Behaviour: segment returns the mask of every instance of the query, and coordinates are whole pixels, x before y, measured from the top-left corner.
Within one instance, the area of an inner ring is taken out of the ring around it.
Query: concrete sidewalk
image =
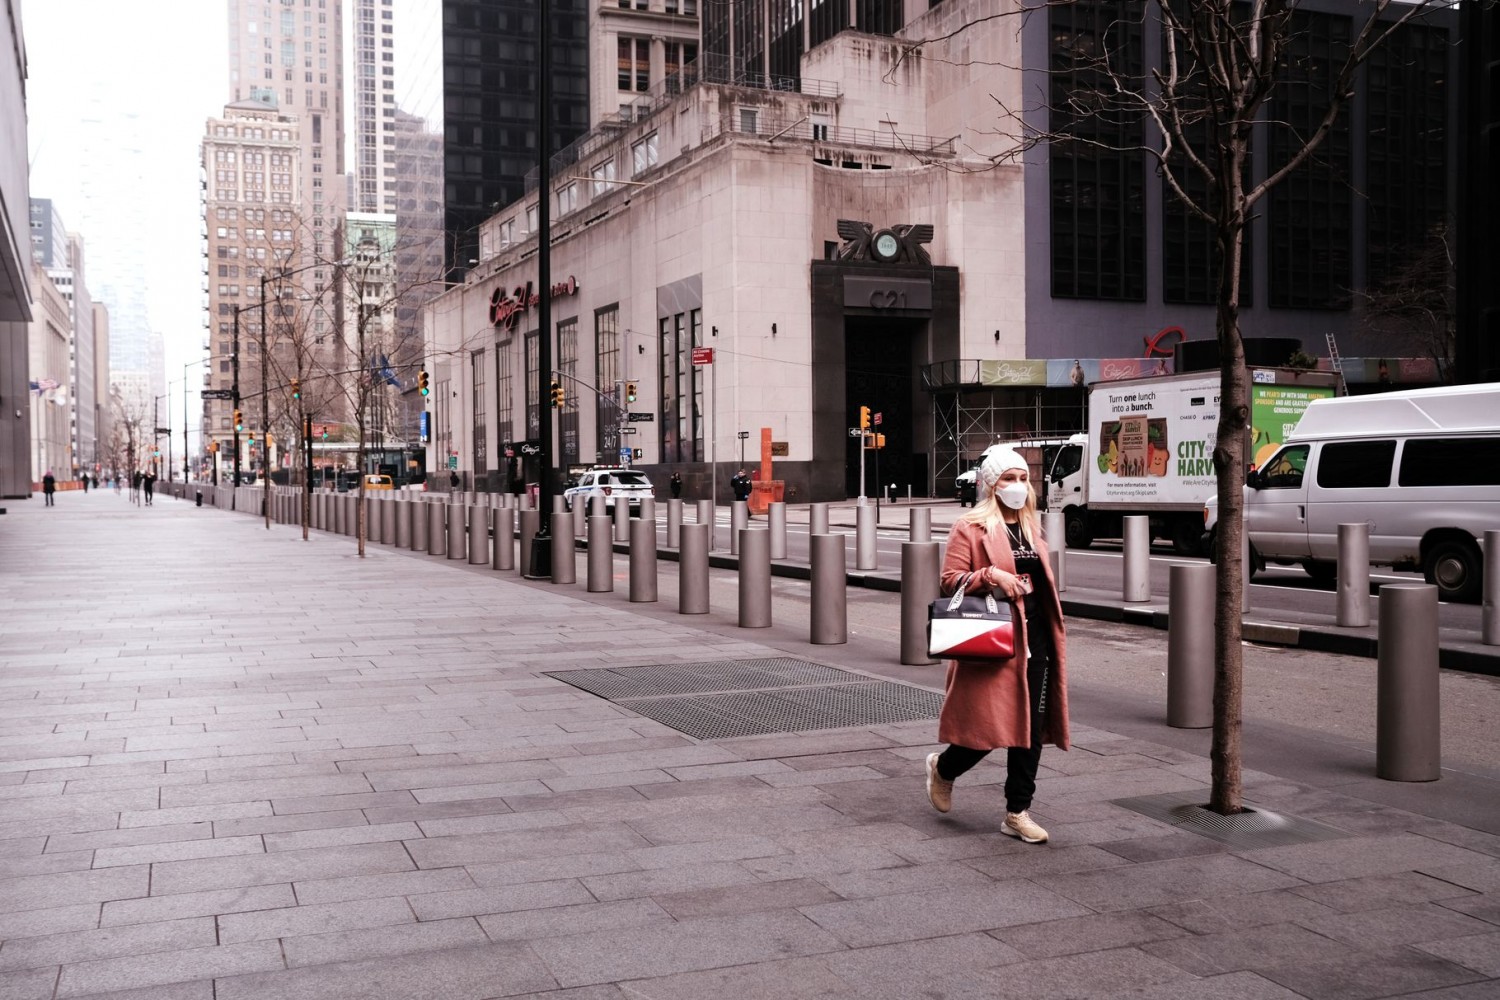
[[[1046,750],[1035,813],[1053,835],[1039,848],[998,835],[1001,768],[985,763],[960,785],[952,814],[935,814],[922,791],[921,766],[935,727],[927,720],[702,741],[542,673],[589,668],[793,658],[865,675],[857,647],[768,644],[758,634],[628,604],[624,592],[597,596],[374,545],[361,561],[348,538],[314,535],[168,499],[144,509],[108,493],[10,505],[0,530],[0,876],[0,997],[238,998],[839,998],[1362,998],[1410,996],[1455,1000],[1500,996],[1500,781],[1453,773],[1407,797],[1432,807],[1408,812],[1350,793],[1356,776],[1297,752],[1278,773],[1246,771],[1248,803],[1304,826],[1304,842],[1252,847],[1189,831],[1121,802],[1176,793],[1203,800],[1209,764],[1125,703],[1074,709],[1075,750]],[[1469,811],[1468,824],[1430,818]],[[1081,642],[1074,657],[1104,655]]]

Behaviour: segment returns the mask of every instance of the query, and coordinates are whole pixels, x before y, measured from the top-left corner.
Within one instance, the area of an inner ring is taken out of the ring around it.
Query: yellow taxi
[[[392,479],[389,475],[373,474],[366,474],[364,478],[363,486],[366,491],[377,490],[391,490],[394,488]]]

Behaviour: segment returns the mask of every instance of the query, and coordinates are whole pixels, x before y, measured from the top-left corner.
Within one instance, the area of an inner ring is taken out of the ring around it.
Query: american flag
[[[58,381],[50,379],[39,379],[30,381],[30,389],[39,393],[52,390],[58,388],[60,384]]]

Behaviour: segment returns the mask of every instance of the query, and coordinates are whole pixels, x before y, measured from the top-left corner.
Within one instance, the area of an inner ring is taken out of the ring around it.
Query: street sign
[[[849,438],[860,438],[864,430],[858,427],[851,427],[847,429]]]
[[[691,355],[691,361],[693,365],[705,365],[714,363],[714,349],[711,347],[693,347]]]
[[[628,463],[632,457],[633,450],[629,447],[623,447],[619,448],[621,461]]]
[[[880,426],[883,422],[883,413],[877,411],[873,416],[873,424],[876,426]]]
[[[637,428],[630,426],[623,426],[618,429],[618,433],[622,435],[634,434],[637,433]]]
[[[654,413],[644,412],[639,413],[634,412],[626,414],[629,422],[654,422]]]
[[[158,427],[154,428],[157,435],[165,435],[169,436],[173,433],[171,427]]]
[[[228,400],[233,398],[233,393],[232,389],[222,388],[224,389],[201,389],[199,394],[201,399]]]
[[[451,470],[456,470],[458,466],[458,456],[449,456],[448,461],[448,468]]]

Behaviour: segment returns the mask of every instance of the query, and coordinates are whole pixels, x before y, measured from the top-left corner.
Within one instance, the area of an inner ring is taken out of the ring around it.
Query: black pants
[[[1020,813],[1029,808],[1033,800],[1042,748],[1041,742],[1043,695],[1049,679],[1052,656],[1051,634],[1044,619],[1039,617],[1026,622],[1031,654],[1028,660],[1027,675],[1029,698],[1031,746],[1007,748],[1007,776],[1004,787],[1007,812]],[[937,766],[938,776],[947,781],[955,780],[985,758],[991,751],[951,745],[939,755]]]

